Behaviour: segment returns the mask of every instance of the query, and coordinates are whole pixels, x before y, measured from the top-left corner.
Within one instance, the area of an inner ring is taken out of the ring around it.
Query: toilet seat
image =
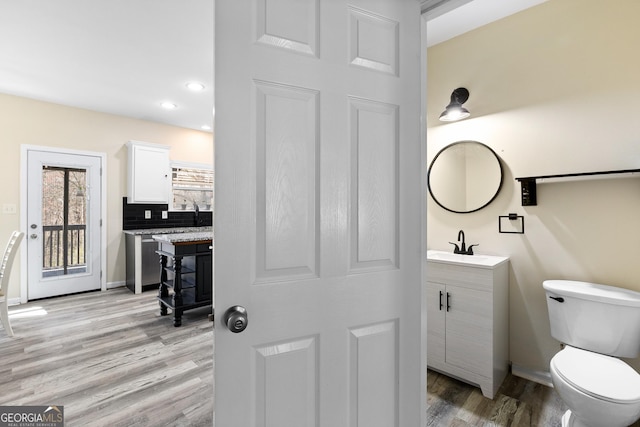
[[[629,404],[634,403],[640,403],[640,374],[624,362],[617,358],[567,346],[563,350],[556,354],[551,361],[551,366],[562,379],[580,391],[595,398],[615,403]]]

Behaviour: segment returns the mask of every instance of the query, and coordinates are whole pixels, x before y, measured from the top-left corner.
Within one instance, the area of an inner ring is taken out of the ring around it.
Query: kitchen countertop
[[[208,231],[186,232],[173,233],[169,234],[163,234],[153,235],[152,238],[157,241],[163,243],[169,243],[173,244],[180,243],[196,242],[211,241],[213,240],[213,231],[212,230]]]
[[[133,235],[148,235],[173,234],[182,233],[205,232],[212,232],[212,226],[206,226],[204,227],[183,227],[163,228],[145,229],[141,229],[123,230],[123,233]]]

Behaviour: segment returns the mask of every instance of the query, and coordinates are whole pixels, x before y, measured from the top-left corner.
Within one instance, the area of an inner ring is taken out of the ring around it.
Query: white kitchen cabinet
[[[430,368],[480,387],[484,396],[493,399],[508,371],[509,359],[509,343],[508,289],[509,285],[508,258],[482,255],[458,255],[437,251],[428,251],[427,280],[427,363]]]
[[[170,200],[171,188],[171,170],[169,156],[169,151],[170,147],[162,145],[130,140],[127,144],[128,148],[128,176],[127,203],[157,203],[168,204]]]

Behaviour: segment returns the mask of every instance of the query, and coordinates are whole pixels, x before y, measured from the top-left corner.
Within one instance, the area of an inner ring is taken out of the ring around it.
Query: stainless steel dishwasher
[[[156,252],[158,246],[158,242],[152,239],[151,234],[136,235],[132,234],[126,234],[126,286],[132,291],[136,293],[146,290],[155,289],[159,285],[161,268],[160,270],[159,256]],[[139,260],[136,260],[137,244],[139,244]],[[139,280],[139,284],[135,283]]]

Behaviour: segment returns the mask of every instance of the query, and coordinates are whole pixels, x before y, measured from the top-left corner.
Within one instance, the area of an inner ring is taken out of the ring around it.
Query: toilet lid
[[[603,400],[614,402],[626,403],[640,401],[640,374],[620,359],[568,346],[553,357],[551,363],[556,372],[566,381],[581,391],[585,393]]]

